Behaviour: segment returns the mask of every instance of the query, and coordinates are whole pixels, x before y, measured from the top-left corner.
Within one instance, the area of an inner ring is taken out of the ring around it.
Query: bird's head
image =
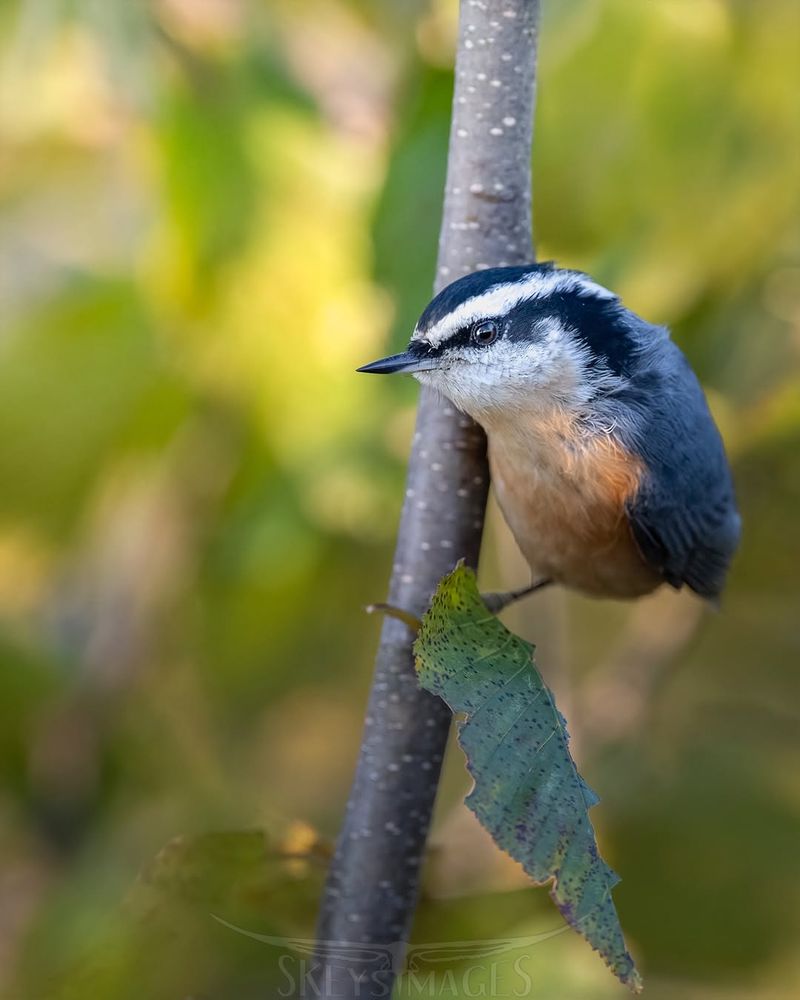
[[[628,314],[615,295],[580,272],[560,269],[549,263],[487,269],[460,278],[438,294],[421,314],[406,352],[362,366],[359,371],[374,373],[411,373],[423,384],[437,388],[460,408],[483,423],[521,411],[580,408],[601,394],[611,391],[625,380],[635,348]]]

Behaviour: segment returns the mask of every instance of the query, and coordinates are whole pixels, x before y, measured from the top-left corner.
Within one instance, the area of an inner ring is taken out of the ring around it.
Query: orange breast
[[[547,577],[596,596],[633,597],[652,591],[662,580],[644,561],[634,542],[624,506],[637,490],[642,476],[642,464],[618,445],[610,435],[580,435],[566,418],[527,421],[508,428],[489,429],[489,453],[494,485],[501,509],[536,578]]]

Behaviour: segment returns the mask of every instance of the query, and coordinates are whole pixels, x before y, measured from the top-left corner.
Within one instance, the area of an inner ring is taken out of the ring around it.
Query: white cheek
[[[557,341],[544,338],[542,340],[527,344],[503,341],[487,352],[485,363],[480,360],[468,367],[464,374],[464,380],[475,392],[480,394],[485,405],[495,408],[529,406],[538,399],[546,405],[552,388],[566,380],[571,381],[574,376],[574,367],[567,362]]]
[[[530,345],[526,348],[502,342],[480,353],[476,353],[468,359],[454,359],[449,366],[435,371],[419,373],[415,376],[421,384],[435,388],[446,396],[460,409],[478,419],[492,411],[523,406],[548,379],[542,365],[551,365],[550,350],[543,351],[539,345]]]
[[[492,405],[495,388],[493,384],[475,370],[475,366],[463,362],[453,364],[450,368],[416,374],[414,377],[423,385],[437,390],[453,402],[457,408],[474,417],[478,417],[486,408]]]
[[[504,340],[482,351],[471,352],[468,358],[452,360],[448,367],[414,376],[424,385],[432,386],[449,398],[459,408],[480,420],[498,412],[543,410],[580,404],[585,401],[589,387],[586,352],[554,321],[540,331],[541,335],[535,342],[526,343]]]

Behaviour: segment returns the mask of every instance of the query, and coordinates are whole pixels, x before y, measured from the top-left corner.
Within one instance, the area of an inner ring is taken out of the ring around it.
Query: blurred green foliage
[[[309,937],[324,861],[272,853],[212,854],[210,889],[184,894],[163,880],[130,903],[137,875],[174,836],[262,827],[268,844],[285,844],[300,819],[334,836],[352,771],[378,625],[359,610],[384,593],[413,417],[415,386],[355,378],[353,368],[403,340],[431,290],[448,127],[455,15],[454,0],[351,2],[344,0],[9,0],[0,7],[0,477],[0,988],[12,997],[257,997],[281,988],[273,952],[211,920],[209,911],[260,933]],[[651,998],[789,998],[800,992],[800,783],[798,556],[800,549],[800,8],[795,0],[545,0],[534,173],[538,255],[592,271],[648,317],[669,323],[703,378],[733,457],[746,530],[722,615],[703,617],[691,600],[665,593],[631,608],[543,594],[515,613],[514,626],[539,643],[539,664],[569,718],[581,771],[605,800],[595,815],[603,853],[624,878],[615,896]],[[554,910],[483,842],[458,807],[466,785],[459,753],[450,756],[416,935],[421,942],[524,936],[553,926]],[[560,934],[530,951],[534,995],[599,999],[621,993],[582,942]],[[495,516],[483,560],[486,589],[519,584],[523,567]]]

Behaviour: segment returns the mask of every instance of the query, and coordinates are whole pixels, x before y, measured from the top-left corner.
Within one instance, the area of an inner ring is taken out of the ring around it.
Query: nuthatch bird
[[[377,373],[410,372],[423,384],[437,389],[482,426],[486,432],[492,479],[501,510],[532,570],[534,585],[555,581],[595,596],[629,598],[647,594],[665,582],[678,589],[684,584],[706,599],[717,601],[741,533],[731,476],[723,445],[696,376],[665,328],[652,325],[622,305],[618,297],[580,272],[545,264],[485,269],[456,280],[435,297],[419,319],[406,352],[363,366],[359,371]]]

